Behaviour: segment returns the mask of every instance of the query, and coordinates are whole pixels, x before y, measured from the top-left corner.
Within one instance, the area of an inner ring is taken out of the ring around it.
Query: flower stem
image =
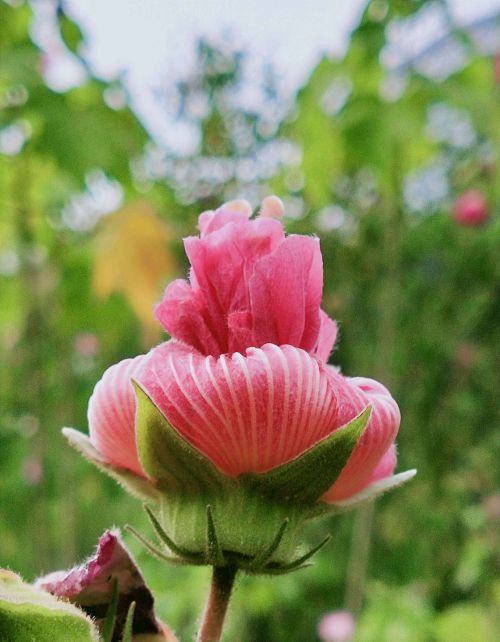
[[[220,641],[226,613],[237,570],[234,566],[214,566],[210,591],[202,618],[201,626],[195,642],[218,642]]]
[[[365,578],[368,564],[371,534],[374,509],[374,504],[373,502],[359,509],[354,526],[353,536],[351,548],[351,554],[347,576],[347,583],[345,599],[345,608],[355,616],[359,615],[363,599]]]

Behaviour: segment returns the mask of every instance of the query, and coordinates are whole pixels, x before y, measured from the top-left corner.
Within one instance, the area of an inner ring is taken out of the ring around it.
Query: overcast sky
[[[125,71],[136,108],[156,134],[168,142],[172,133],[158,107],[155,90],[179,77],[193,62],[195,40],[200,36],[227,37],[249,51],[251,58],[257,66],[264,60],[271,61],[285,82],[295,89],[304,82],[321,53],[341,54],[347,44],[350,31],[356,24],[367,0],[94,0],[67,0],[66,5],[84,28],[88,39],[87,55],[97,73],[108,76]],[[466,21],[500,9],[500,0],[451,0],[450,4],[457,18]]]

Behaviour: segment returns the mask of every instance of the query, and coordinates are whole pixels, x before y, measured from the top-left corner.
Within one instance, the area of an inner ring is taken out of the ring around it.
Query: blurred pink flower
[[[145,476],[136,449],[134,420],[136,403],[131,378],[138,381],[174,428],[227,475],[233,477],[245,472],[264,472],[291,460],[357,416],[368,404],[372,406],[371,419],[338,479],[322,498],[328,502],[342,501],[392,474],[396,461],[394,442],[401,418],[397,404],[383,385],[370,379],[345,377],[326,363],[336,338],[336,325],[320,307],[323,281],[322,259],[318,239],[299,235],[285,236],[281,222],[272,217],[282,213],[281,202],[275,197],[264,202],[261,215],[251,221],[251,207],[243,201],[230,202],[213,212],[204,212],[199,219],[200,236],[185,238],[185,247],[192,266],[189,281],[177,280],[168,286],[156,314],[173,338],[142,356],[125,360],[109,368],[95,388],[89,404],[90,437],[95,447],[109,463]]]
[[[76,335],[74,342],[74,347],[76,352],[81,355],[85,357],[91,357],[96,355],[99,349],[99,341],[98,337],[94,334],[86,332],[83,332]]]
[[[353,640],[355,631],[355,620],[353,616],[349,611],[340,610],[326,614],[320,621],[318,625],[318,632],[321,642],[350,642]]]
[[[483,224],[488,220],[489,216],[488,204],[483,194],[478,190],[470,190],[461,194],[457,199],[453,208],[453,216],[455,221],[461,225],[470,226],[477,226]]]

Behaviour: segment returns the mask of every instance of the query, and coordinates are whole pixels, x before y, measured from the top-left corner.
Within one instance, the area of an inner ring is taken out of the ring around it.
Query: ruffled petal
[[[204,232],[201,237],[187,237],[184,242],[187,255],[191,263],[190,282],[177,280],[167,288],[163,299],[156,309],[156,316],[172,337],[188,343],[201,352],[218,356],[229,351],[242,350],[249,345],[253,345],[252,337],[245,339],[251,343],[241,343],[242,337],[238,329],[234,334],[228,318],[234,313],[246,312],[249,308],[249,280],[256,262],[284,241],[283,226],[276,220],[264,218],[249,221],[246,214],[221,209],[206,215],[200,225]]]
[[[91,442],[104,458],[117,467],[129,469],[139,475],[145,476],[139,461],[136,445],[135,430],[135,420],[136,400],[131,378],[139,379],[148,355],[141,355],[131,359],[126,359],[110,367],[96,385],[89,402],[88,417],[90,436]]]
[[[246,472],[262,472],[277,466],[295,457],[328,434],[336,423],[337,406],[325,369],[305,351],[291,346],[264,345],[261,349],[249,348],[245,354],[222,355],[217,359],[211,356],[204,356],[184,345],[172,341],[153,349],[139,380],[155,403],[180,434],[215,463],[221,471],[231,476]]]
[[[163,299],[156,307],[155,312],[157,318],[170,335],[181,341],[188,343],[199,351],[219,354],[221,350],[219,339],[210,327],[210,321],[207,317],[204,298],[200,291],[194,291],[186,280],[178,279],[168,285]]]
[[[339,477],[323,498],[326,501],[337,501],[346,499],[377,479],[387,470],[391,473],[389,469],[392,461],[395,465],[395,450],[390,450],[397,434],[400,422],[400,412],[397,404],[388,391],[383,385],[371,379],[363,378],[345,378],[333,368],[327,367],[333,392],[338,400],[339,406],[337,421],[339,426],[348,422],[368,405],[372,405],[372,414],[364,433]]]
[[[319,305],[321,300],[323,280],[321,255],[318,238],[299,236],[290,236],[273,252],[256,263],[249,287],[255,345],[260,346],[267,342],[279,345],[288,344],[302,348],[308,352],[313,350],[317,344],[320,325]]]

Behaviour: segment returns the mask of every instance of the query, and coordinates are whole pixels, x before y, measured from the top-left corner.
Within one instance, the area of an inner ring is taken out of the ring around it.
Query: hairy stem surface
[[[210,590],[203,615],[200,629],[197,637],[196,642],[219,642],[221,638],[225,617],[237,570],[234,566],[214,566]]]

